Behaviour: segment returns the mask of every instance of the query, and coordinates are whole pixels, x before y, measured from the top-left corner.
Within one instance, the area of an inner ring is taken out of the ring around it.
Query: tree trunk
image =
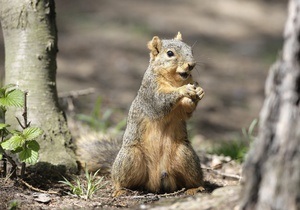
[[[71,140],[71,136],[69,132],[64,114],[59,107],[56,86],[56,70],[57,36],[54,0],[0,0],[0,15],[5,44],[5,84],[16,84],[22,90],[28,92],[28,119],[31,123],[43,129],[44,133],[43,137],[38,141],[41,147],[40,152],[39,165],[44,165],[55,166],[65,170],[77,171],[77,166],[74,154],[70,148]],[[6,122],[16,126],[15,111],[9,111],[6,116]]]
[[[242,205],[241,209],[272,209],[293,210],[300,209],[300,109],[299,105],[300,99],[300,0],[290,0],[289,5],[289,14],[284,35],[284,44],[282,56],[271,68],[266,83],[266,96],[260,117],[260,123],[258,139],[254,143],[252,148],[245,163],[244,170],[244,180]]]

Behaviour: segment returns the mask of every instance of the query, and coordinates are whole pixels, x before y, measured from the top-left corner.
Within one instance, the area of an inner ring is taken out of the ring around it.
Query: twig
[[[90,88],[81,90],[76,91],[64,92],[58,94],[58,97],[61,98],[77,98],[78,96],[82,96],[92,94],[96,91],[95,90],[94,88]]]
[[[201,168],[211,171],[215,174],[218,175],[234,179],[239,180],[241,179],[241,176],[232,174],[223,173],[213,169],[205,166],[201,166]]]
[[[30,123],[30,121],[28,124],[27,120],[28,122],[27,113],[27,98],[28,92],[25,92],[24,95],[24,111],[22,115],[24,120],[24,127],[27,128],[29,127]]]
[[[136,199],[142,199],[149,198],[154,199],[152,198],[157,198],[160,196],[157,194],[147,194],[145,195],[140,195],[130,196],[126,196],[123,198]]]
[[[27,111],[27,98],[28,92],[24,92],[24,110],[22,115],[24,120],[24,124],[22,125],[18,118],[17,119],[20,125],[23,129],[23,130],[29,127],[30,126],[30,122],[28,122]],[[24,178],[26,167],[26,163],[24,162],[22,162],[21,167],[21,178]]]
[[[7,155],[5,151],[0,144],[0,151],[3,155],[9,162],[12,166],[10,172],[12,174],[11,176],[12,178],[16,178],[17,174],[16,173],[17,165],[15,161],[8,155]]]
[[[21,173],[20,171],[21,175],[20,173],[22,179],[23,177],[24,179],[26,167],[26,164],[27,163],[23,162],[21,164]]]
[[[180,190],[176,191],[172,193],[166,193],[158,196],[160,197],[164,197],[177,195],[185,191],[187,189],[183,188]]]
[[[3,166],[3,177],[6,177],[7,175],[7,158],[2,158]]]
[[[151,194],[153,193],[149,194],[141,195],[131,196],[127,196],[124,198],[136,199],[151,198],[151,199],[156,198],[161,198],[170,196],[174,196],[179,194],[185,191],[187,189],[183,188],[182,189],[171,193],[159,194]]]
[[[65,100],[67,107],[66,106],[66,111],[69,111],[74,114],[74,103],[73,101],[74,99],[79,97],[80,96],[88,95],[94,93],[95,91],[95,89],[93,88],[87,88],[89,89],[77,90],[79,91],[74,91],[59,93],[58,96],[60,100]]]
[[[36,188],[31,185],[22,179],[19,179],[21,183],[22,183],[30,189],[38,192],[49,194],[58,194],[58,192],[54,191],[47,191]]]
[[[22,129],[25,129],[25,125],[24,127],[23,125],[19,119],[18,117],[15,117]]]

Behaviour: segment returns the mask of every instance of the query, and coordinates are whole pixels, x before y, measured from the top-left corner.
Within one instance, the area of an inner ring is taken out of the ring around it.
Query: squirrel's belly
[[[177,190],[177,186],[175,178],[169,173],[165,171],[162,171],[161,174],[161,180],[160,191],[163,192],[172,192],[176,190]]]
[[[150,164],[149,165],[149,177],[148,190],[152,192],[173,192],[180,189],[182,183],[178,183],[182,181],[177,179],[180,177],[179,172],[172,166],[173,164],[172,162],[175,154],[168,147],[162,148],[166,151],[159,156],[156,156],[155,160],[152,160]]]
[[[176,180],[173,174],[175,174],[174,173],[164,170],[163,171],[159,170],[155,170],[155,169],[151,171],[151,168],[149,172],[149,177],[148,182],[146,185],[146,190],[156,193],[163,192],[172,192],[178,190],[178,185]]]
[[[174,121],[166,125],[165,121],[161,121],[155,122],[148,119],[144,119],[143,123],[143,130],[142,145],[148,170],[149,179],[146,185],[146,190],[153,192],[173,192],[182,188],[183,187],[181,182],[183,181],[181,173],[174,166],[174,160],[177,159],[176,156],[178,152],[178,147],[179,149],[184,141],[185,137],[181,123]]]

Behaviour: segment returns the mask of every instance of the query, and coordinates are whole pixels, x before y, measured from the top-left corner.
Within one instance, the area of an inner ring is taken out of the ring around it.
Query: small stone
[[[211,162],[211,164],[210,164],[212,169],[218,169],[222,168],[223,165],[222,162],[218,156],[214,156]]]
[[[49,194],[41,193],[33,193],[34,200],[41,203],[49,203],[51,200],[51,198]]]

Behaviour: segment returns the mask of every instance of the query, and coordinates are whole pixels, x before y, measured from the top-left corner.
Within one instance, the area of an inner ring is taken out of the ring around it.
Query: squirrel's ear
[[[162,46],[160,38],[158,36],[154,36],[151,41],[149,41],[147,45],[150,51],[151,58],[153,58],[157,55],[158,55],[160,51]]]
[[[182,41],[182,35],[179,31],[175,38],[176,39],[180,41]]]

